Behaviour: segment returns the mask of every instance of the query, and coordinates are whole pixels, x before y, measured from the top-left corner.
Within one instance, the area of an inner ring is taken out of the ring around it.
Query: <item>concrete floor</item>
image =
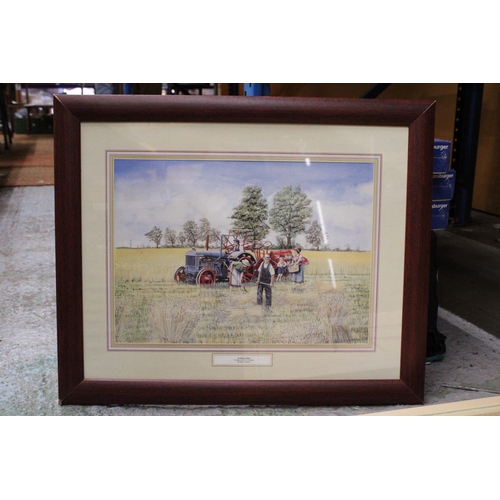
[[[437,231],[438,241],[439,295],[441,306],[500,339],[500,218],[479,212],[472,211],[472,224],[462,227],[454,226],[445,231]]]
[[[396,406],[308,407],[202,406],[59,406],[57,399],[57,371],[55,294],[54,222],[53,187],[44,187],[0,188],[0,415],[297,415],[359,415],[401,408]],[[439,293],[441,304],[439,328],[447,337],[447,352],[444,361],[426,365],[426,405],[489,397],[500,394],[500,322],[498,307],[500,250],[493,241],[488,244],[477,240],[472,233],[465,236],[458,231],[446,231],[438,234],[438,259],[440,263],[440,286]],[[495,218],[486,222],[492,235],[499,219]]]

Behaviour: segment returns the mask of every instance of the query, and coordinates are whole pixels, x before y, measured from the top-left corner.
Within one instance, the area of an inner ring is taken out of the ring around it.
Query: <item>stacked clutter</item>
[[[449,169],[451,154],[451,141],[435,139],[434,144],[432,199],[432,221],[431,226],[432,230],[444,229],[448,226],[450,203],[454,195],[456,171]],[[443,360],[446,352],[446,336],[439,331],[437,326],[438,316],[438,296],[437,292],[438,278],[437,260],[436,256],[437,248],[437,234],[431,231],[431,254],[429,300],[427,335],[426,358],[426,363],[438,362]]]
[[[431,228],[434,230],[445,229],[448,225],[450,203],[453,198],[455,185],[456,171],[449,168],[451,153],[451,142],[446,140],[435,139],[434,144],[433,174],[432,197],[432,223]]]

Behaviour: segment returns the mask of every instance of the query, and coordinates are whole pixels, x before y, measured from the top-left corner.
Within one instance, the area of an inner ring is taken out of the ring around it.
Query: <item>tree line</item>
[[[248,242],[263,241],[272,229],[277,235],[277,240],[274,245],[279,248],[292,248],[295,238],[304,232],[307,243],[318,250],[323,242],[323,233],[320,225],[317,220],[312,220],[313,212],[311,199],[301,190],[300,186],[283,186],[274,196],[271,209],[262,193],[262,188],[254,185],[243,187],[241,200],[229,217],[232,221],[231,228],[236,233],[246,233]],[[184,223],[182,230],[178,232],[167,226],[163,232],[157,225],[150,231],[144,235],[159,248],[163,239],[166,246],[186,246],[197,247],[200,240],[204,243],[208,234],[209,244],[214,245],[218,244],[221,233],[218,229],[212,227],[207,217],[197,221],[189,220]]]

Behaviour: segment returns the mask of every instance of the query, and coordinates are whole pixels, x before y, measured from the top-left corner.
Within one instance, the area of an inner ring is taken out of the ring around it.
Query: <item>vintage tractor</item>
[[[282,257],[288,265],[292,259],[292,250],[271,250],[271,243],[267,241],[247,242],[246,235],[234,234],[229,234],[220,236],[220,247],[218,251],[209,250],[207,237],[205,250],[192,249],[185,254],[185,265],[178,268],[174,274],[174,280],[178,283],[186,283],[207,286],[220,282],[229,282],[230,276],[229,268],[231,264],[240,261],[247,260],[250,264],[243,273],[243,282],[256,281],[259,267],[263,260],[265,253],[270,255],[272,264],[276,269],[280,257]],[[286,279],[289,275],[287,267],[282,279]],[[307,265],[307,259],[303,258],[303,263]]]
[[[186,283],[207,286],[212,285],[218,282],[228,282],[230,275],[229,268],[231,263],[246,260],[251,264],[246,269],[243,276],[243,281],[247,282],[253,279],[257,269],[255,265],[257,261],[252,252],[242,249],[237,238],[233,235],[221,235],[220,240],[220,249],[216,251],[208,249],[208,237],[205,250],[192,249],[185,254],[185,265],[178,268],[174,274],[174,280],[178,283]]]

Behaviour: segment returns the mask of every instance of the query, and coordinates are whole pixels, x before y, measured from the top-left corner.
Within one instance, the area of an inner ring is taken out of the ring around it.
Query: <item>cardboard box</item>
[[[445,229],[448,225],[449,214],[450,204],[449,200],[443,200],[439,201],[432,201],[432,217],[431,228],[432,230],[441,229]]]
[[[435,139],[434,142],[434,153],[433,168],[434,172],[446,172],[449,168],[450,161],[451,155],[451,142],[447,140]]]
[[[456,172],[455,170],[449,170],[445,172],[434,172],[433,176],[432,195],[432,200],[449,200],[453,199],[455,186]]]

